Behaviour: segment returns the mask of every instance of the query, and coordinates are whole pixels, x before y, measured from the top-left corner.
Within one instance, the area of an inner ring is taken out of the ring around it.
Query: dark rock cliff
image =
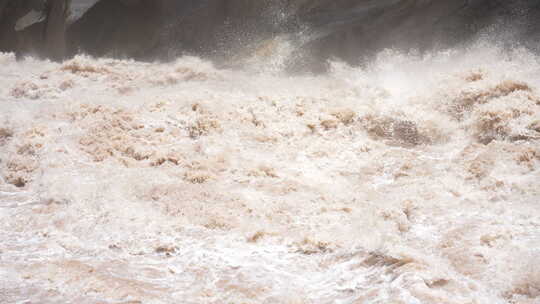
[[[365,55],[387,47],[423,49],[450,46],[463,42],[490,28],[494,29],[495,35],[508,31],[513,40],[535,47],[540,29],[540,3],[536,1],[518,0],[514,1],[494,0],[281,0],[262,1],[242,0],[103,0],[90,7],[81,18],[70,24],[58,20],[62,14],[57,11],[54,17],[51,12],[52,2],[67,2],[63,0],[47,0],[49,10],[46,20],[32,25],[19,32],[14,30],[15,23],[41,0],[0,0],[0,51],[14,51],[21,54],[30,53],[57,59],[82,52],[97,56],[129,57],[146,60],[166,60],[187,53],[223,59],[252,43],[280,35],[289,35],[290,39],[296,40],[305,61],[309,57],[319,59],[334,56],[353,62]]]

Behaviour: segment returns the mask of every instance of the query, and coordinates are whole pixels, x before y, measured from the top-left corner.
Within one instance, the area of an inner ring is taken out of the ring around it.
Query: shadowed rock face
[[[0,51],[9,51],[24,50],[27,52],[33,52],[42,42],[42,35],[39,33],[43,31],[43,24],[34,25],[23,32],[17,33],[15,30],[15,25],[18,19],[22,17],[32,9],[32,3],[29,1],[23,1],[17,2],[9,0],[0,0]]]
[[[66,18],[68,7],[67,1],[63,0],[49,0],[49,6],[47,14],[47,21],[45,27],[44,40],[45,54],[50,58],[54,60],[62,60],[66,54],[66,42],[65,38],[66,26]]]
[[[157,1],[114,1],[100,1],[78,20],[71,25],[67,33],[67,38],[71,55],[81,51],[97,56],[126,56],[140,58],[155,46],[160,36],[162,16],[161,3]]]
[[[33,0],[0,0],[0,51],[34,52],[55,59],[82,51],[97,56],[133,57],[139,59],[169,59],[184,53],[192,53],[226,59],[232,51],[254,42],[286,34],[296,43],[300,53],[308,56],[295,56],[312,65],[307,58],[315,58],[315,62],[333,55],[352,62],[364,55],[388,47],[397,47],[423,49],[439,46],[452,45],[463,41],[494,23],[520,23],[523,36],[530,38],[540,31],[536,21],[540,15],[540,6],[536,1],[468,0],[298,0],[251,1],[247,0],[188,0],[184,1],[164,0],[114,0],[100,1],[74,0],[71,4],[75,11],[71,16],[69,28],[65,30],[60,19],[67,18],[61,14],[50,15],[46,22],[37,23],[20,32],[13,31],[13,24],[31,9]],[[63,0],[48,0],[50,13],[54,3],[67,2]],[[65,42],[67,46],[65,53],[62,46]]]

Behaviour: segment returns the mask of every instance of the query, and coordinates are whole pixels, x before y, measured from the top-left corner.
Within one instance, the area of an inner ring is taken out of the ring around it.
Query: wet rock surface
[[[52,29],[52,23],[59,23],[60,16],[50,16],[51,22],[39,22],[19,32],[14,31],[15,22],[34,7],[37,0],[1,0],[0,5],[0,51],[16,51],[21,54],[39,54],[51,58],[57,58],[62,44],[66,44],[66,57],[83,52],[94,56],[127,57],[148,60],[171,60],[182,54],[203,55],[223,64],[231,64],[230,59],[232,55],[245,52],[245,48],[256,49],[277,37],[285,37],[295,44],[296,50],[289,64],[292,70],[320,70],[325,68],[324,59],[337,57],[352,63],[360,63],[363,57],[389,47],[405,49],[428,50],[434,47],[454,46],[484,33],[496,31],[504,38],[520,41],[533,49],[539,48],[536,42],[540,33],[538,19],[540,8],[535,1],[494,1],[490,0],[462,1],[443,0],[417,1],[396,0],[374,1],[369,0],[357,1],[346,0],[332,1],[275,0],[258,2],[242,0],[183,1],[161,0],[122,1],[118,0],[99,1],[76,19],[70,19],[65,30],[59,25]],[[92,4],[97,1],[85,1]]]

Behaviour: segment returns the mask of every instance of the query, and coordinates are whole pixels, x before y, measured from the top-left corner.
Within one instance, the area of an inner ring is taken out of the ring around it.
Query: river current
[[[233,67],[218,67],[198,57],[181,57],[167,64],[77,56],[61,64],[29,57],[18,61],[13,54],[0,53],[0,303],[456,303],[540,303],[540,57],[521,47],[506,48],[482,40],[467,47],[422,53],[383,50],[361,68],[330,60],[328,72],[319,74],[287,75],[282,57],[290,53],[287,40],[277,40],[264,46]]]

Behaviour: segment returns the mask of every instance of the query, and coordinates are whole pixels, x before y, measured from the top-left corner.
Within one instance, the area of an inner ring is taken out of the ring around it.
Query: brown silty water
[[[507,51],[485,42],[472,47],[419,55],[385,51],[362,69],[332,61],[329,73],[312,76],[290,76],[279,72],[284,63],[279,56],[287,51],[286,41],[276,41],[277,51],[256,52],[249,62],[267,62],[252,70],[217,69],[210,62],[187,56],[169,64],[77,57],[61,64],[29,58],[17,62],[12,54],[0,54],[0,303],[500,303],[540,303],[540,64],[537,56],[521,48]]]

